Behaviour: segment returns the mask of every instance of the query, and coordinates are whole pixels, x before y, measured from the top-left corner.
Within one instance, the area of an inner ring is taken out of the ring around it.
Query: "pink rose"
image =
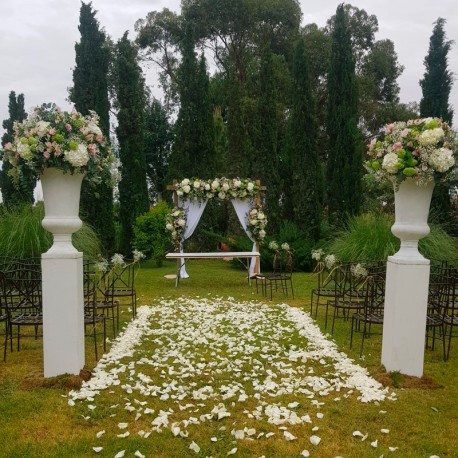
[[[43,156],[47,159],[51,158],[50,157],[50,153],[49,150],[45,150],[47,151],[44,151]]]
[[[11,142],[7,142],[7,143],[3,145],[3,147],[5,150],[9,150],[12,149],[12,145]]]
[[[56,134],[56,130],[54,128],[50,128],[49,130],[49,134],[50,136],[54,136]]]
[[[391,134],[394,128],[394,124],[392,123],[385,126],[385,134]]]
[[[97,134],[96,137],[96,141],[99,143],[101,143],[103,139],[103,135],[99,134]]]
[[[417,150],[413,150],[415,151],[412,151],[412,155],[418,157],[419,156],[419,152]]]
[[[393,144],[393,150],[395,151],[399,151],[401,148],[402,150],[402,146],[401,142],[397,142]]]
[[[55,156],[60,156],[61,152],[61,150],[60,146],[56,144],[55,147],[55,152],[54,150]]]
[[[67,123],[66,125],[65,123],[65,127],[68,132],[71,132],[72,131],[72,127],[71,125]]]

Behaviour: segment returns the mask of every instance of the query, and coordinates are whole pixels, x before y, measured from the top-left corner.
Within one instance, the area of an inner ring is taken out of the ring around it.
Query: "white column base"
[[[72,253],[48,253],[42,254],[41,262],[42,267],[43,321],[44,373],[44,377],[51,377],[63,374],[78,374],[85,364],[84,331],[84,305],[83,282],[83,253],[78,252]]]
[[[397,371],[403,374],[419,377],[423,376],[424,352],[430,266],[429,260],[425,259],[407,260],[397,259],[392,256],[388,258],[386,284],[383,333],[382,350],[382,363],[388,372]]]

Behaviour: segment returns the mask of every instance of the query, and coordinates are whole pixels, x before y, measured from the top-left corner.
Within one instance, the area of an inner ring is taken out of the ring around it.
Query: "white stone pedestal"
[[[382,349],[382,363],[388,372],[398,371],[404,374],[419,377],[423,376],[424,352],[430,265],[429,260],[423,258],[414,260],[398,259],[394,256],[389,256],[387,264],[387,270]]]
[[[43,322],[44,367],[44,377],[51,377],[67,373],[77,375],[84,366],[85,362],[84,343],[84,311],[83,278],[83,253],[75,252],[62,253],[50,252],[42,254],[41,262],[42,266]]]

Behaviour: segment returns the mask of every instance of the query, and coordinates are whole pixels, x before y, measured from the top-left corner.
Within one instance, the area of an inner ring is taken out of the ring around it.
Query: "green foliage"
[[[41,224],[44,214],[44,208],[41,202],[34,207],[25,205],[19,206],[12,210],[8,210],[4,207],[0,212],[0,253],[4,256],[24,258],[37,258],[51,247],[52,243],[52,234],[44,229]],[[85,259],[96,260],[101,253],[101,247],[99,239],[94,230],[86,224],[83,224],[82,228],[72,235],[72,240],[77,250],[83,252]]]
[[[73,71],[73,87],[69,89],[69,97],[79,112],[86,116],[91,109],[99,115],[99,124],[104,136],[109,137],[109,121],[108,72],[110,57],[110,53],[107,43],[105,32],[100,29],[99,23],[95,17],[97,12],[92,7],[91,3],[86,4],[81,2],[79,30],[81,35],[80,42],[75,44],[75,57],[76,65]],[[113,251],[114,245],[113,205],[113,190],[108,184],[102,183],[96,187],[92,186],[86,178],[82,185],[80,209],[81,218],[93,227],[99,235],[105,255]]]
[[[10,162],[3,162],[0,172],[0,188],[3,198],[3,202],[8,208],[12,208],[17,205],[32,204],[34,200],[33,195],[33,191],[36,184],[36,178],[32,176],[22,176],[22,180],[19,189],[15,187],[8,173],[12,168]],[[9,115],[8,119],[3,120],[2,125],[5,131],[1,139],[1,146],[9,142],[13,142],[14,136],[13,126],[15,121],[22,122],[26,117],[26,113],[24,107],[24,95],[20,94],[16,97],[15,91],[11,91],[9,95],[9,101],[8,105]]]
[[[167,183],[165,182],[168,169],[168,163],[173,135],[173,131],[166,112],[160,101],[154,98],[147,104],[145,112],[144,147],[147,166],[147,175],[149,179],[149,193],[151,201],[161,200],[163,192]]]
[[[335,224],[340,224],[349,216],[359,213],[361,199],[362,147],[358,125],[358,109],[357,86],[355,72],[355,66],[352,54],[352,44],[343,5],[341,4],[337,9],[334,27],[332,33],[332,43],[330,67],[328,77],[328,117],[327,130],[329,141],[327,171],[327,183],[328,213],[330,221]]]
[[[327,253],[333,253],[340,261],[355,261],[366,262],[386,260],[389,255],[393,255],[399,248],[400,242],[391,232],[391,227],[394,222],[392,216],[381,213],[369,213],[351,218],[345,227],[325,249]],[[419,251],[428,259],[440,261],[445,260],[458,260],[458,245],[455,239],[447,234],[440,226],[430,224],[431,233],[419,242]]]
[[[453,116],[453,110],[449,104],[449,98],[454,79],[453,72],[448,69],[448,54],[452,47],[453,41],[447,40],[444,28],[446,20],[442,18],[438,18],[435,24],[430,40],[428,53],[424,61],[426,70],[423,79],[419,82],[422,89],[422,98],[420,102],[420,113],[421,117],[440,117],[451,124]]]
[[[162,266],[163,259],[166,253],[171,247],[170,241],[165,229],[166,221],[166,215],[171,211],[165,201],[159,202],[145,214],[137,217],[133,230],[134,232],[133,247],[143,253],[147,259],[154,259],[158,267]]]
[[[148,211],[149,205],[146,178],[146,162],[144,146],[144,118],[145,100],[144,81],[138,61],[138,51],[128,38],[126,33],[118,42],[116,48],[116,59],[114,67],[114,75],[116,94],[116,105],[118,109],[118,124],[116,132],[119,143],[119,153],[122,166],[122,179],[119,184],[120,215],[121,231],[121,242],[120,251],[127,256],[132,250],[133,226],[137,217]]]
[[[209,79],[206,68],[206,62],[203,54],[198,61],[195,54],[194,24],[189,23],[186,28],[185,35],[181,44],[183,59],[178,72],[178,84],[180,99],[180,109],[176,123],[176,135],[170,159],[169,179],[180,179],[190,176],[198,176],[204,178],[212,178],[216,170],[216,158],[214,144],[213,116],[209,93]]]
[[[318,240],[320,233],[323,194],[322,183],[322,172],[317,151],[317,126],[315,116],[315,102],[312,91],[312,84],[304,40],[300,40],[296,46],[293,70],[293,104],[290,115],[288,129],[287,146],[289,165],[288,181],[290,185],[285,189],[286,201],[285,206],[291,209],[288,216],[303,232],[308,234],[313,240]]]

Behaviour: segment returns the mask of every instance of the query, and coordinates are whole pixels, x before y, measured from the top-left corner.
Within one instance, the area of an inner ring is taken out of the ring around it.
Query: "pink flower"
[[[60,156],[61,152],[61,150],[60,146],[56,144],[55,147],[55,152],[54,150],[55,156]]]
[[[11,142],[7,142],[7,143],[3,145],[3,147],[5,150],[9,150],[12,149],[12,145]]]
[[[99,134],[97,134],[96,139],[97,142],[100,143],[101,143],[103,139],[103,135]]]
[[[86,135],[86,139],[88,142],[92,142],[94,138],[94,135],[90,133]]]
[[[49,150],[47,150],[43,152],[43,156],[47,159],[51,158],[50,157],[50,153]]]
[[[401,148],[402,150],[402,146],[401,142],[397,142],[393,144],[393,150],[395,151],[399,151]]]
[[[67,123],[66,125],[65,123],[65,127],[68,132],[71,132],[72,131],[72,127],[71,125]]]
[[[391,134],[394,128],[394,124],[392,123],[385,126],[385,134]]]
[[[49,130],[49,134],[50,136],[54,136],[56,134],[56,130],[54,128],[50,128]]]
[[[97,152],[97,146],[94,144],[92,143],[87,146],[88,151],[91,156],[95,156]]]
[[[419,156],[419,152],[417,150],[413,150],[415,151],[412,151],[412,155],[418,157]]]

